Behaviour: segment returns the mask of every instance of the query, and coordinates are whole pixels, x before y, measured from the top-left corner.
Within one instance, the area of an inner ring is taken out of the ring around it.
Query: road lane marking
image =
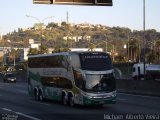
[[[40,119],[26,114],[24,114],[20,112],[16,112],[10,109],[6,108],[2,108],[2,110],[15,113],[16,114],[30,119],[35,120],[42,120]]]
[[[0,97],[4,96],[0,94]]]
[[[41,120],[38,118],[36,118],[32,116],[24,114],[19,112],[14,112],[17,114],[30,119],[35,120]]]
[[[12,110],[7,108],[3,108],[1,109],[7,111],[11,112]]]

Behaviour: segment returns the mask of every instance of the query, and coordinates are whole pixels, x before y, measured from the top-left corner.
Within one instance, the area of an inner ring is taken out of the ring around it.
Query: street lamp
[[[29,17],[34,19],[38,21],[38,22],[41,26],[40,28],[41,32],[40,46],[40,51],[42,54],[42,43],[43,33],[42,29],[42,24],[44,24],[44,21],[47,19],[53,18],[54,16],[47,17],[41,20],[36,17],[28,15],[25,16],[28,17]]]

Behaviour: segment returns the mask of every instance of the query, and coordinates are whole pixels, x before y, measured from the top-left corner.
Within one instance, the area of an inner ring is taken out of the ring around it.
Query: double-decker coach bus
[[[95,52],[91,51],[89,52],[69,52],[49,54],[37,55],[33,55],[29,56],[28,61],[28,89],[29,95],[33,96],[37,100],[51,99],[61,101],[64,105],[68,104],[72,106],[76,104],[85,105],[101,105],[109,103],[116,103],[116,86],[114,72],[111,60],[110,55],[103,52]]]

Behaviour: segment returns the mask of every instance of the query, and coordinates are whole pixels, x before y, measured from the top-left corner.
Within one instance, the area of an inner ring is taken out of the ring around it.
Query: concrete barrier
[[[120,79],[116,81],[117,88],[118,92],[122,92],[136,94],[150,95],[155,96],[160,96],[160,81],[150,80],[132,80]]]
[[[123,79],[117,79],[116,81],[117,91],[120,92],[128,93],[137,94],[149,95],[154,96],[160,96],[160,81],[152,80],[139,80]],[[27,73],[25,72],[17,72],[16,75],[17,77],[17,81],[20,82],[27,82]]]

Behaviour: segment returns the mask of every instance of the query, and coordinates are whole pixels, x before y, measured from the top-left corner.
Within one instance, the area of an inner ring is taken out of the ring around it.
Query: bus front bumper
[[[106,104],[115,104],[116,102],[116,95],[117,97],[116,92],[115,90],[114,92],[102,94],[98,94],[86,95],[83,96],[83,104],[86,105],[91,105]]]

